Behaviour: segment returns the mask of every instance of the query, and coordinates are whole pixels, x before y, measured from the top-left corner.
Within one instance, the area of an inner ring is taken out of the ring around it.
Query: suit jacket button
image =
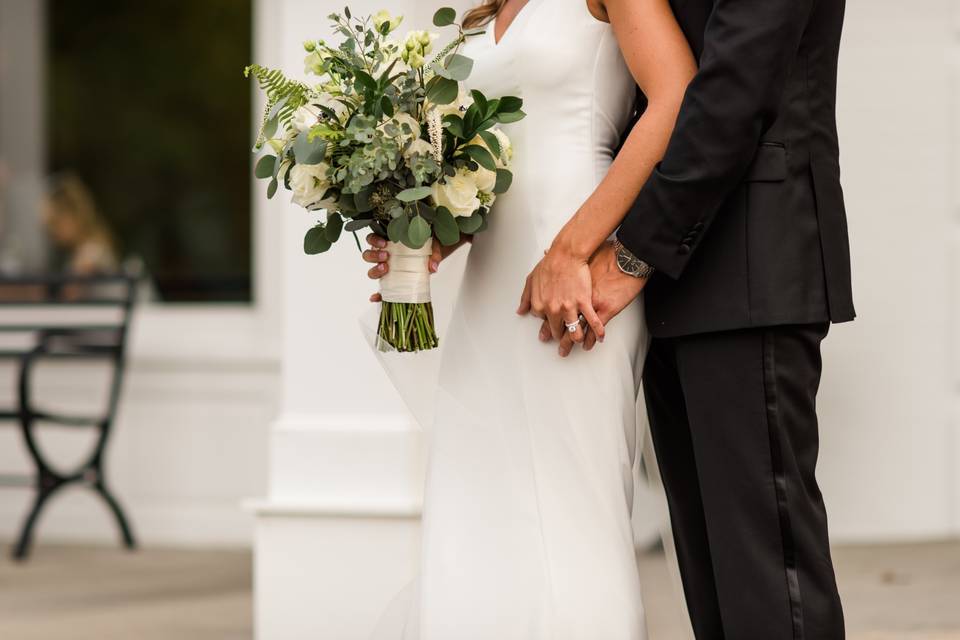
[[[689,254],[691,251],[691,246],[686,243],[682,243],[679,248],[679,252],[684,255]]]
[[[698,222],[693,226],[694,231],[698,232],[702,230],[704,226],[703,222]]]

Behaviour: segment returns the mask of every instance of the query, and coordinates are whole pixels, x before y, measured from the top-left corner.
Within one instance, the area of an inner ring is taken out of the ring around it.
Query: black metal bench
[[[35,472],[27,476],[0,475],[0,487],[32,487],[36,493],[13,550],[13,557],[20,560],[27,558],[38,518],[49,499],[60,490],[71,485],[86,485],[104,500],[117,521],[126,547],[135,548],[135,540],[128,520],[122,508],[107,486],[104,474],[104,455],[116,414],[124,372],[126,340],[138,281],[136,273],[90,277],[34,277],[0,278],[0,334],[7,338],[19,338],[24,345],[0,346],[0,360],[12,364],[16,377],[16,407],[0,407],[0,421],[18,425]],[[88,416],[44,411],[35,401],[31,381],[37,364],[46,360],[69,361],[105,361],[110,368],[110,386],[105,409],[101,415]],[[94,429],[96,435],[92,452],[84,461],[69,472],[58,471],[48,460],[39,446],[37,432],[43,423],[69,428]],[[83,308],[112,314],[114,318],[107,322],[85,322],[80,318]],[[31,322],[30,317],[45,316],[50,320]]]

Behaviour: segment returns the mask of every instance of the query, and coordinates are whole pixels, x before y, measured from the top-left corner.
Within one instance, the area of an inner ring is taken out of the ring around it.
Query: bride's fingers
[[[380,293],[375,293],[370,296],[370,302],[375,303],[380,302],[382,301],[382,297]]]
[[[559,312],[554,314],[548,314],[546,319],[549,326],[553,338],[559,341],[564,335],[566,331],[565,323],[562,316]]]
[[[367,250],[362,253],[363,260],[370,263],[385,263],[389,258],[388,252],[381,250]]]
[[[564,326],[563,328],[564,332],[563,339],[569,339],[574,343],[582,343],[584,336],[583,328],[581,324],[581,315],[575,311],[566,313],[563,320]],[[561,355],[563,355],[563,346],[561,341]],[[575,323],[575,330],[571,330]]]
[[[432,253],[428,263],[428,267],[431,273],[435,273],[439,270],[439,265],[443,258],[443,248],[440,242],[434,238],[432,248]]]
[[[388,273],[389,269],[389,265],[385,262],[381,262],[381,263],[372,268],[368,272],[368,277],[372,279],[379,279]]]
[[[379,249],[385,248],[387,246],[387,242],[384,238],[374,233],[370,233],[366,238],[367,243],[373,247]]]

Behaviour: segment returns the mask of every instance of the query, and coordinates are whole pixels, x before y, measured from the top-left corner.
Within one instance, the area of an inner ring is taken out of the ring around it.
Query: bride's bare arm
[[[540,340],[561,339],[560,355],[568,355],[572,344],[603,337],[605,322],[622,309],[620,302],[596,301],[594,293],[598,275],[604,279],[604,291],[618,291],[618,298],[631,299],[638,295],[646,282],[626,276],[608,268],[615,258],[609,250],[601,251],[593,264],[588,262],[622,221],[665,151],[688,84],[696,72],[696,61],[667,0],[591,0],[588,5],[597,18],[609,21],[631,72],[647,99],[647,106],[600,185],[556,236],[549,251],[527,278],[518,310],[520,314],[530,313],[545,320],[540,332]],[[589,333],[575,327],[578,311],[589,323]],[[566,324],[572,333],[564,332]]]
[[[696,72],[696,61],[667,0],[596,0],[587,4],[597,17],[610,22],[624,57],[634,78],[648,100],[648,106],[628,137],[601,184],[559,233],[554,242],[554,248],[565,254],[584,260],[588,259],[620,224],[656,165],[663,156],[676,121],[686,88]]]

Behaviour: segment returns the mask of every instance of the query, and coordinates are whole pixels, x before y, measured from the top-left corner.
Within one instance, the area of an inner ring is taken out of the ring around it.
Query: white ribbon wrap
[[[383,301],[397,303],[424,303],[431,302],[430,287],[430,274],[428,264],[432,251],[432,241],[428,240],[421,249],[412,249],[401,243],[388,242],[386,250],[389,254],[389,272],[380,279],[380,291]]]

